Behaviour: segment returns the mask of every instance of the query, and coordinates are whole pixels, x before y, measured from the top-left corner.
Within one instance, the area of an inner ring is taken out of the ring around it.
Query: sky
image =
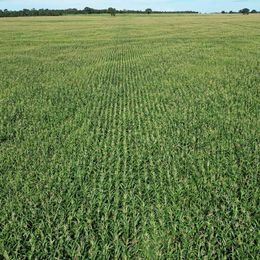
[[[56,9],[75,8],[82,9],[87,6],[90,7],[104,9],[102,8],[114,7],[118,9],[126,9],[143,10],[147,8],[151,8],[154,10],[160,10],[164,11],[169,10],[173,11],[188,10],[203,12],[207,12],[230,11],[230,10],[237,11],[246,7],[250,9],[255,9],[260,11],[260,0],[0,0],[0,9],[18,10],[26,8],[28,9],[35,8],[37,9],[42,8]]]

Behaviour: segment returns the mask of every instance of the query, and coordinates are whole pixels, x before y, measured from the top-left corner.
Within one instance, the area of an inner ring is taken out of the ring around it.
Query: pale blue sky
[[[64,8],[76,8],[81,9],[87,6],[95,8],[107,8],[111,6],[120,9],[129,9],[142,10],[149,7],[155,10],[191,10],[203,12],[211,12],[224,10],[227,11],[231,10],[236,11],[242,8],[247,7],[251,9],[255,9],[260,10],[260,0],[83,0],[85,1],[79,0],[0,0],[0,9],[7,9],[14,10],[26,8],[55,8],[59,9]]]

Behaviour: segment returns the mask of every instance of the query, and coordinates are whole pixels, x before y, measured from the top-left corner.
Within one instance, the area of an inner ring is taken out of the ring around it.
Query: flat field
[[[98,16],[77,16],[0,19],[0,115],[1,119],[0,230],[0,258],[13,259],[88,259],[182,259],[219,258],[250,259],[259,257],[259,212],[260,48],[260,15],[131,15],[112,17],[102,15]]]

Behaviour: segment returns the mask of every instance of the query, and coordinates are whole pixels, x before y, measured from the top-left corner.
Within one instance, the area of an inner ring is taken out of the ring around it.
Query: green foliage
[[[115,16],[116,14],[116,9],[111,7],[109,8],[108,9],[108,13],[112,14],[111,15],[111,16]]]
[[[206,15],[173,15],[133,16],[119,15],[116,20],[106,16],[77,16],[0,19],[0,116],[0,197],[0,258],[17,259],[257,259],[259,254],[258,243],[259,233],[259,127],[260,16],[253,15],[244,20],[240,16]]]
[[[71,15],[82,14],[86,15],[95,14],[105,14],[110,13],[114,17],[116,13],[125,14],[142,14],[147,13],[146,11],[138,10],[117,10],[113,8],[105,9],[96,9],[88,7],[83,8],[85,9],[80,10],[75,8],[65,9],[64,10],[60,9],[56,10],[44,9],[40,9],[38,10],[34,9],[28,10],[30,9],[25,9],[17,11],[4,9],[4,11],[0,9],[0,18],[3,17],[11,17],[30,16],[54,16]],[[158,14],[163,13],[168,13],[185,14],[185,13],[189,14],[194,13],[192,14],[196,14],[199,12],[191,11],[156,11],[154,12]],[[148,9],[150,14],[153,10],[149,9]]]
[[[250,13],[250,9],[246,8],[242,9],[238,12],[243,14],[245,15],[248,15]]]
[[[144,11],[148,14],[151,14],[152,13],[152,9],[151,8],[148,8]]]

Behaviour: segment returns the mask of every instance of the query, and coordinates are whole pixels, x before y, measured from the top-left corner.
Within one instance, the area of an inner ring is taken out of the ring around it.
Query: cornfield
[[[179,259],[214,258],[254,259],[259,255],[259,159],[260,14],[246,16],[238,15],[162,15],[74,16],[0,19],[0,109],[1,117],[0,139],[1,143],[0,158],[0,258],[13,259]]]

